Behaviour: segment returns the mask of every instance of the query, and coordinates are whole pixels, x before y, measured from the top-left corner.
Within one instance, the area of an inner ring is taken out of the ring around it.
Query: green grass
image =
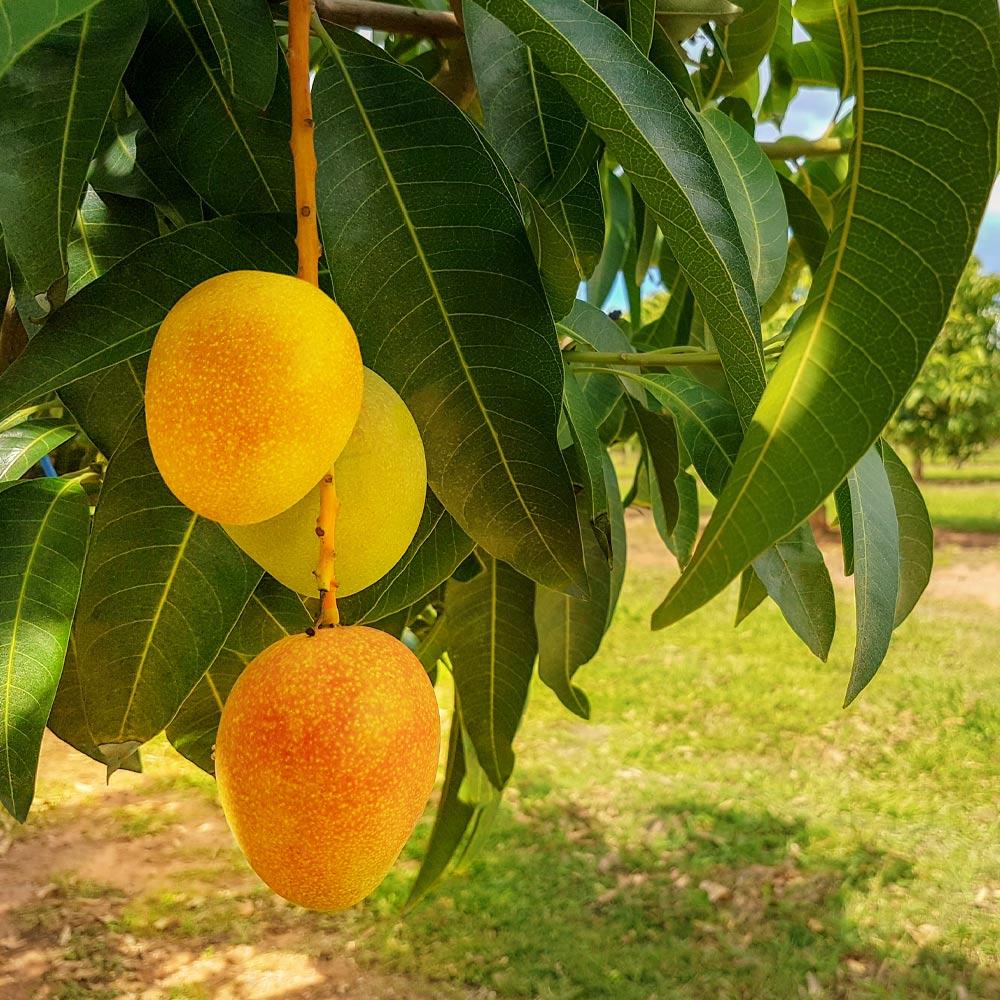
[[[676,997],[798,997],[809,979],[822,996],[909,998],[1000,995],[1000,815],[996,795],[1000,773],[1000,672],[996,668],[1000,621],[980,606],[943,603],[922,607],[901,629],[881,674],[850,710],[840,709],[852,652],[852,611],[842,601],[840,635],[827,666],[811,659],[768,606],[732,632],[733,593],[664,633],[647,632],[648,613],[669,585],[669,571],[643,566],[630,572],[618,618],[599,657],[579,675],[594,705],[590,724],[569,716],[545,689],[536,689],[518,745],[518,770],[495,834],[468,874],[459,876],[402,922],[393,919],[413,870],[396,871],[365,913],[321,919],[326,927],[366,938],[359,956],[380,966],[495,991],[497,996],[549,1000],[664,1000]]]
[[[937,528],[961,532],[1000,533],[1000,482],[942,482],[930,480],[920,484],[932,521]]]

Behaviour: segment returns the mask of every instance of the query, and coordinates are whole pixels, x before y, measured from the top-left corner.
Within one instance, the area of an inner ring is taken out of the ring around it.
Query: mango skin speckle
[[[369,895],[385,876],[407,841],[430,796],[436,778],[440,744],[440,721],[433,688],[419,660],[403,643],[386,633],[363,626],[339,626],[281,639],[256,657],[240,676],[224,706],[215,749],[216,776],[223,810],[238,843],[253,869],[275,893],[308,909],[330,911],[346,909]]]
[[[363,388],[363,370],[357,338],[343,313],[327,295],[299,278],[265,272],[241,271],[214,276],[187,292],[166,315],[156,337],[148,365],[145,394],[147,431],[153,455],[163,480],[180,501],[205,518],[243,525],[271,518],[301,499],[330,467],[350,437],[360,410]]]

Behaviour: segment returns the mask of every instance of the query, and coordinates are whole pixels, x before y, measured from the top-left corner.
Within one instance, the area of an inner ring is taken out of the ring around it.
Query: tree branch
[[[853,145],[851,140],[832,137],[809,140],[793,137],[785,137],[772,142],[759,142],[760,147],[769,159],[780,160],[797,159],[801,157],[831,157],[848,153]]]
[[[395,33],[437,38],[458,38],[463,36],[462,28],[453,12],[425,10],[370,0],[316,0],[315,6],[320,19],[326,22],[350,28],[368,27]]]

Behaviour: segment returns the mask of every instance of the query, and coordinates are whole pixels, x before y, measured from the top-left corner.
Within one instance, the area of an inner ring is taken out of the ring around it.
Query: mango
[[[353,329],[337,305],[317,288],[293,276],[242,270],[216,276],[191,289],[169,310],[155,338],[147,371],[145,397],[147,431],[156,466],[170,490],[195,513],[220,522],[242,524],[267,520],[299,501],[332,465],[350,437],[360,410],[363,387],[361,353]]]
[[[216,776],[223,810],[236,840],[254,871],[281,897],[311,910],[345,910],[370,894],[394,863],[427,803],[436,779],[440,738],[438,708],[431,683],[416,656],[395,637],[365,626],[339,626],[283,638],[259,654],[238,678],[224,706],[215,747]]]
[[[363,402],[354,431],[334,465],[335,486],[340,504],[335,531],[337,593],[343,597],[361,590],[378,580],[398,562],[413,538],[419,524],[425,500],[427,482],[425,456],[420,436],[409,410],[395,391],[377,374],[365,368]],[[223,526],[236,543],[276,580],[303,595],[314,596],[318,590],[314,573],[319,547],[315,530],[319,504],[319,484],[302,500],[274,518],[259,524]]]

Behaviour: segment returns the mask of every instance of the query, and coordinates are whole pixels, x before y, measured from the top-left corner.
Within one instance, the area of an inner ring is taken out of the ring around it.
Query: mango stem
[[[319,259],[321,251],[318,228],[316,189],[317,162],[315,153],[314,130],[309,74],[310,28],[314,7],[314,0],[288,0],[288,61],[291,96],[291,148],[294,170],[297,226],[298,277],[319,287]],[[317,628],[338,625],[339,619],[336,598],[337,584],[335,576],[335,525],[339,505],[332,471],[323,478],[320,487],[320,507],[316,530],[320,543],[316,574],[320,598],[320,611],[316,623]]]

